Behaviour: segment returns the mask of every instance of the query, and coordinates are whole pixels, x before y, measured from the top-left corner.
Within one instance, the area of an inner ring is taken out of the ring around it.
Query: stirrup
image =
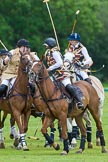
[[[78,109],[84,110],[84,106],[81,102],[77,102]]]

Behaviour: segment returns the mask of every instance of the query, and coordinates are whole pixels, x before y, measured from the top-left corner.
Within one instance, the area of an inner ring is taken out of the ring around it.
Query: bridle
[[[37,72],[34,72],[32,69],[31,72],[34,76],[34,81],[38,83],[44,80],[47,80],[49,77],[49,75],[45,76],[41,76],[44,74],[44,70],[45,70],[43,62],[40,64],[38,63],[41,62],[36,60],[33,64],[32,68],[36,65],[34,64],[39,64],[37,65],[39,68]]]
[[[28,74],[29,74],[29,72],[31,68],[31,62],[28,58],[22,57],[26,55],[25,53],[25,55],[21,55],[20,60],[19,66],[18,69],[19,67],[18,72],[20,69],[23,73]],[[17,77],[12,88],[9,93],[9,97],[8,95],[9,98],[16,96],[22,96],[27,97],[28,95],[29,94],[24,94],[20,93],[18,89],[16,88],[18,83],[21,81],[19,80],[24,78],[19,78]],[[18,94],[13,94],[13,91],[16,91],[17,93]],[[29,87],[28,84],[27,87]]]

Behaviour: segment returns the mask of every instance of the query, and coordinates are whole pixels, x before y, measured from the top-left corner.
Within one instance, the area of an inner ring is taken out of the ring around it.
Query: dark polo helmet
[[[1,49],[0,52],[1,57],[3,55],[8,55],[9,53],[10,52],[5,49]]]
[[[66,39],[70,41],[72,40],[79,41],[80,41],[80,35],[77,33],[74,33],[70,34],[68,38]]]
[[[29,41],[25,39],[20,39],[19,41],[18,39],[17,46],[17,47],[21,47],[22,46],[26,47],[30,47]]]
[[[43,45],[50,46],[48,47],[52,48],[56,46],[56,40],[55,39],[50,37],[51,38],[48,38],[45,40]]]

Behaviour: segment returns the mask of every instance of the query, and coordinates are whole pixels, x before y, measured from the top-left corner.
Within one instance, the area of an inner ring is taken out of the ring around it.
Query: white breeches
[[[72,84],[70,78],[71,77],[67,77],[65,78],[61,81],[65,87],[69,84]]]
[[[0,83],[3,84],[9,87],[9,89],[11,89],[16,79],[14,76],[11,80],[11,82],[9,79],[5,79]]]
[[[83,79],[84,80],[90,77],[88,75],[87,72],[83,71],[81,71],[77,70],[76,73],[82,77]]]
[[[4,80],[0,83],[3,84],[7,86],[9,85],[9,80],[7,79]]]

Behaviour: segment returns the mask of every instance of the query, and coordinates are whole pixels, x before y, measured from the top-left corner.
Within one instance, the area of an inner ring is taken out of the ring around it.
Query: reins
[[[27,96],[30,96],[30,94],[26,93],[28,94],[24,94],[20,93],[18,89],[17,90],[17,86],[21,79],[24,79],[22,77],[18,77],[18,75],[11,90],[8,97],[9,98],[16,96],[23,96],[27,98]],[[22,71],[23,73],[28,74],[29,70],[28,66],[24,67],[26,68],[22,68],[20,64],[19,66],[18,69],[19,67],[18,71]],[[16,91],[17,93],[18,94],[13,94],[13,91]],[[23,62],[22,61],[21,59],[20,61],[23,65],[24,66],[25,66]],[[28,62],[26,64],[28,65],[29,61],[28,59]],[[27,87],[28,88],[29,88],[28,84]],[[22,59],[22,58],[23,57],[19,58]]]

